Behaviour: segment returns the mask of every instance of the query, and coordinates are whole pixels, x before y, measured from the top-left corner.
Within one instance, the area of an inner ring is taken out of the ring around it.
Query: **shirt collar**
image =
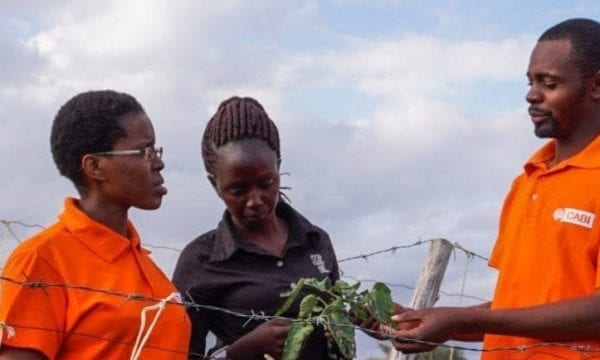
[[[229,258],[237,251],[243,251],[254,252],[250,247],[246,245],[234,225],[229,212],[225,210],[222,218],[217,227],[215,237],[215,245],[209,261],[222,261]],[[318,228],[313,225],[306,219],[297,212],[288,204],[279,200],[276,210],[277,215],[281,216],[288,223],[289,229],[289,235],[285,246],[286,250],[292,247],[305,245],[310,242],[314,242],[320,239]]]
[[[111,262],[128,249],[135,249],[144,253],[150,253],[149,251],[140,247],[140,238],[135,228],[132,223],[128,221],[127,228],[127,237],[122,236],[104,225],[99,223],[92,219],[79,208],[79,201],[72,198],[66,198],[64,204],[65,207],[63,213],[59,215],[59,220],[68,230],[71,234],[77,238],[87,247],[107,262]]]
[[[564,160],[551,169],[553,172],[567,167],[592,168],[600,168],[600,136],[597,136],[591,143],[586,146],[583,150],[567,159]],[[524,169],[527,175],[531,175],[535,170],[539,169],[546,170],[548,165],[545,165],[555,157],[555,140],[553,140],[545,144],[531,156],[524,166]]]

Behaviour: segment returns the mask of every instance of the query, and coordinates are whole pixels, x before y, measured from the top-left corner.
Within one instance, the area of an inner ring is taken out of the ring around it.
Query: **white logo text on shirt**
[[[325,268],[325,264],[322,258],[321,254],[311,254],[310,257],[311,260],[313,265],[315,265],[321,273],[329,273],[330,271]]]
[[[592,228],[594,222],[595,214],[590,212],[585,211],[571,208],[558,208],[554,211],[553,216],[554,220],[561,222],[570,223],[588,228]]]

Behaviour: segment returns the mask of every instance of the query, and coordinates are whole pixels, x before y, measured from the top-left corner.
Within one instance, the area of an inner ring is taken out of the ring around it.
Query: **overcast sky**
[[[600,19],[600,4],[596,1],[385,1],[338,0],[328,1],[16,1],[0,0],[0,159],[3,169],[0,175],[0,219],[48,226],[62,209],[64,197],[77,195],[71,184],[57,173],[49,151],[49,128],[58,108],[74,94],[93,89],[112,89],[132,94],[141,102],[155,126],[158,144],[165,147],[165,178],[169,193],[158,211],[131,210],[131,216],[146,243],[179,249],[198,235],[214,227],[224,208],[205,179],[200,152],[200,137],[205,124],[223,99],[236,95],[256,97],[279,127],[282,140],[282,184],[293,188],[286,193],[300,212],[329,232],[340,259],[441,236],[487,257],[495,239],[499,210],[510,183],[532,151],[543,143],[534,137],[524,101],[528,58],[538,36],[549,26],[572,16]],[[418,247],[342,263],[345,275],[414,286],[428,247]],[[469,261],[459,252],[451,259],[443,290],[450,293],[460,292],[464,278],[465,293],[489,299],[496,275],[480,258]],[[153,257],[170,277],[178,255],[177,250],[153,249]],[[1,227],[0,266],[17,242]],[[378,352],[371,340],[359,342],[359,359]],[[410,299],[411,291],[397,286],[393,296],[404,303]],[[21,240],[35,230],[15,224],[11,228]],[[442,297],[441,304],[459,304],[459,297]],[[466,298],[462,304],[477,302]]]

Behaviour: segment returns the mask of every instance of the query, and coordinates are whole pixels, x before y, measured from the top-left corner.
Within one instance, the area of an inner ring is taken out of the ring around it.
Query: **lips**
[[[166,187],[164,185],[164,180],[161,178],[160,180],[154,183],[154,187],[160,195],[166,195],[168,191]]]
[[[261,222],[268,217],[269,214],[267,213],[254,213],[245,216],[245,220],[252,223]]]
[[[541,110],[541,109],[533,107],[530,107],[528,111],[531,118],[534,123],[539,123],[544,121],[550,117],[551,116],[551,112]]]

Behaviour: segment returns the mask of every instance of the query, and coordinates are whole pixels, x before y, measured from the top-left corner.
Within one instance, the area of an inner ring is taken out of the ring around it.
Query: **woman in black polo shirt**
[[[174,274],[174,282],[181,292],[189,294],[195,303],[227,309],[241,314],[262,313],[273,316],[283,302],[280,294],[288,290],[291,284],[303,277],[336,280],[340,277],[333,247],[327,233],[312,224],[283,200],[280,191],[280,147],[278,130],[261,105],[252,98],[233,97],[222,102],[217,111],[207,124],[202,141],[202,154],[209,181],[227,208],[217,228],[203,234],[186,246],[179,259]],[[193,327],[190,349],[191,354],[205,354],[207,332],[211,331],[217,338],[217,345],[207,353],[213,356],[231,359],[264,359],[264,354],[280,358],[290,324],[282,320],[250,320],[218,311],[191,308],[189,312]],[[320,326],[306,342],[300,359],[328,359],[328,345],[323,331]],[[298,309],[296,305],[286,316],[296,317]]]

